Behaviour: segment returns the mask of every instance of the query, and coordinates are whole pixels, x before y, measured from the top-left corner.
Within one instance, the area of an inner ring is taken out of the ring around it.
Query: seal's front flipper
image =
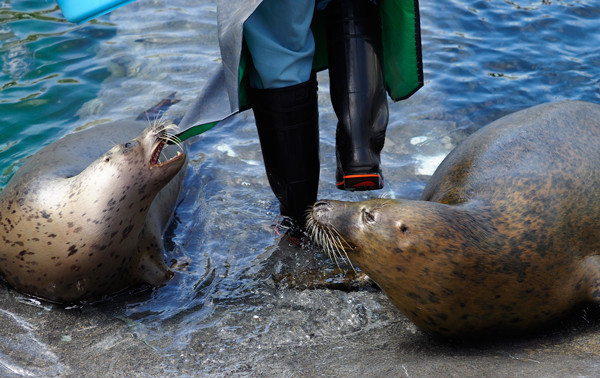
[[[163,247],[162,240],[146,230],[144,230],[140,236],[139,251],[139,261],[137,267],[137,271],[134,273],[139,280],[152,286],[159,286],[164,284],[173,277],[174,273],[168,268],[164,261],[163,254]]]

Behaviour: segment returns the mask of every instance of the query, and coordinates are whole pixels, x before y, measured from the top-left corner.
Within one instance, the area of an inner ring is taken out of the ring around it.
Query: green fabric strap
[[[221,121],[215,121],[213,122],[194,126],[176,135],[179,139],[179,140],[183,141],[193,136],[199,135],[211,129],[219,123]]]

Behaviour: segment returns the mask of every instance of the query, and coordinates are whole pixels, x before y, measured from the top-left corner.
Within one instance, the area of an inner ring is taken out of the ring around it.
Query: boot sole
[[[344,176],[342,181],[336,184],[337,189],[352,191],[360,191],[375,190],[382,189],[384,185],[383,176],[380,174],[364,174],[360,175],[350,175]]]

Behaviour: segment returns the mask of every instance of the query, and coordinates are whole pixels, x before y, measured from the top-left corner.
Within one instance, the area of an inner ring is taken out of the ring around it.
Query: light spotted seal
[[[12,178],[0,195],[0,271],[9,284],[19,291],[56,302],[74,302],[120,291],[132,285],[143,283],[159,286],[173,275],[164,263],[162,233],[173,212],[183,178],[187,158],[182,146],[167,145],[169,138],[168,129],[172,127],[163,122],[155,122],[149,126],[147,122],[131,120],[103,124],[71,134],[47,146],[28,159]]]
[[[474,336],[536,330],[561,317],[582,302],[600,302],[600,105],[583,102],[560,102],[537,106],[505,116],[474,133],[450,153],[437,169],[425,188],[420,200],[397,200],[377,199],[361,202],[318,201],[313,207],[308,224],[314,238],[328,249],[339,249],[374,280],[404,314],[422,329],[441,335],[463,335]]]

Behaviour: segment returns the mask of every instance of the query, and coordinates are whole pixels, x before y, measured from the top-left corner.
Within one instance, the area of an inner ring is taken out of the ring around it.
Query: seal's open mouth
[[[159,167],[167,165],[184,158],[185,154],[179,151],[175,155],[170,158],[163,152],[163,149],[167,143],[167,140],[164,135],[161,135],[155,148],[154,149],[153,153],[149,162],[151,166],[157,166]]]

